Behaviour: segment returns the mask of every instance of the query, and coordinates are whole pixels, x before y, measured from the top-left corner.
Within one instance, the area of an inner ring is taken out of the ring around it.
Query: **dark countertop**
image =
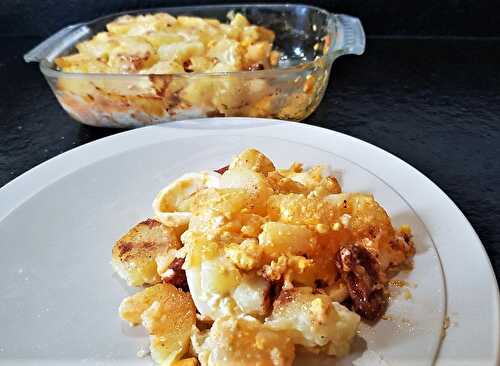
[[[339,131],[362,139],[378,146],[398,156],[418,169],[441,187],[458,205],[470,221],[480,237],[500,279],[500,40],[480,38],[379,38],[368,38],[367,51],[362,57],[346,56],[336,61],[333,67],[331,82],[323,101],[315,113],[304,122]],[[45,160],[77,146],[120,131],[88,127],[71,120],[58,104],[36,65],[23,63],[21,56],[41,39],[27,37],[3,37],[0,59],[0,116],[0,186]],[[464,257],[464,270],[473,270],[466,262]]]

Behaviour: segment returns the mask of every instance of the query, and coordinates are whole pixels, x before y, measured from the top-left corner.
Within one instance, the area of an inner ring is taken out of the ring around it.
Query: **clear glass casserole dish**
[[[183,119],[219,116],[244,116],[282,119],[300,121],[312,113],[321,101],[327,85],[332,64],[337,57],[347,54],[363,54],[365,46],[365,35],[359,19],[344,15],[332,14],[322,9],[305,5],[275,4],[225,5],[147,9],[113,14],[90,22],[67,26],[44,41],[24,56],[26,62],[39,62],[40,69],[62,107],[75,119],[87,125],[107,127],[135,127]],[[55,58],[74,52],[76,44],[90,38],[106,29],[106,24],[122,15],[153,14],[163,11],[174,16],[187,15],[226,21],[229,12],[240,12],[253,24],[270,28],[276,35],[273,48],[281,53],[276,67],[263,70],[228,72],[201,72],[162,74],[137,74],[77,73],[59,71],[54,63]]]

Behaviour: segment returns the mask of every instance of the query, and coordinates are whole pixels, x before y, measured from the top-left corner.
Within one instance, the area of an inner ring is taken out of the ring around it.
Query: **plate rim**
[[[379,155],[405,169],[408,173],[421,179],[428,188],[439,195],[442,203],[447,203],[449,209],[457,213],[465,225],[461,230],[472,235],[475,253],[489,265],[485,278],[497,293],[491,294],[494,338],[493,347],[486,356],[492,353],[491,366],[500,365],[500,292],[491,262],[481,241],[475,230],[461,210],[449,196],[422,172],[392,153],[360,139],[331,129],[300,123],[256,118],[236,117],[217,117],[173,122],[125,131],[84,144],[58,155],[36,166],[17,177],[0,188],[0,222],[10,213],[45,187],[67,175],[94,162],[134,148],[167,140],[179,135],[194,133],[200,136],[207,134],[226,134],[228,130],[238,129],[242,134],[256,136],[255,131],[262,130],[270,131],[276,128],[293,131],[304,129],[319,138],[328,138],[344,140],[348,144],[356,145],[362,150]],[[453,359],[453,343],[466,338],[467,328],[458,333],[456,329],[448,329],[448,335],[443,338],[435,365],[449,365]],[[460,265],[442,255],[440,248],[436,245],[444,276],[446,293],[446,314],[450,315],[450,298],[457,299],[461,295],[450,289],[457,287],[453,280],[449,281],[445,264],[455,266]],[[350,160],[379,175],[352,157],[331,149],[330,151]],[[301,139],[304,135],[297,133],[287,137],[291,142],[304,143]],[[387,176],[380,177],[403,197],[409,199],[395,188]],[[418,211],[414,209],[433,239],[432,231]],[[136,140],[132,146],[122,143],[128,140]],[[139,141],[139,136],[148,137],[145,141]]]

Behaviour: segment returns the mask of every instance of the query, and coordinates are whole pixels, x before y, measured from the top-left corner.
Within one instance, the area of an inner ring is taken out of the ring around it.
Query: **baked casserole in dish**
[[[364,32],[358,19],[344,15],[335,15],[318,8],[302,5],[227,5],[152,9],[110,15],[91,22],[67,26],[25,55],[25,61],[39,61],[41,70],[62,106],[73,118],[88,125],[111,127],[135,127],[183,119],[219,116],[246,116],[300,121],[312,113],[321,100],[326,88],[333,61],[342,54],[363,54],[365,42]]]

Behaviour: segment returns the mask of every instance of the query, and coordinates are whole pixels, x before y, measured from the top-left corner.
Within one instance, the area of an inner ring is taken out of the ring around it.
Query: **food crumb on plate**
[[[449,316],[446,316],[443,323],[443,329],[445,329],[445,330],[449,328],[450,324],[450,320]]]
[[[412,293],[408,290],[407,289],[403,291],[403,296],[405,300],[411,300],[413,298]]]
[[[143,358],[149,355],[150,353],[149,349],[145,347],[141,347],[136,353],[137,357],[142,358]]]
[[[358,359],[353,361],[353,366],[389,366],[389,365],[383,358],[380,354],[376,352],[371,350],[367,350],[362,354],[361,358]]]
[[[448,329],[457,325],[457,322],[448,315],[447,315],[444,320],[443,323],[443,331],[445,334]]]

